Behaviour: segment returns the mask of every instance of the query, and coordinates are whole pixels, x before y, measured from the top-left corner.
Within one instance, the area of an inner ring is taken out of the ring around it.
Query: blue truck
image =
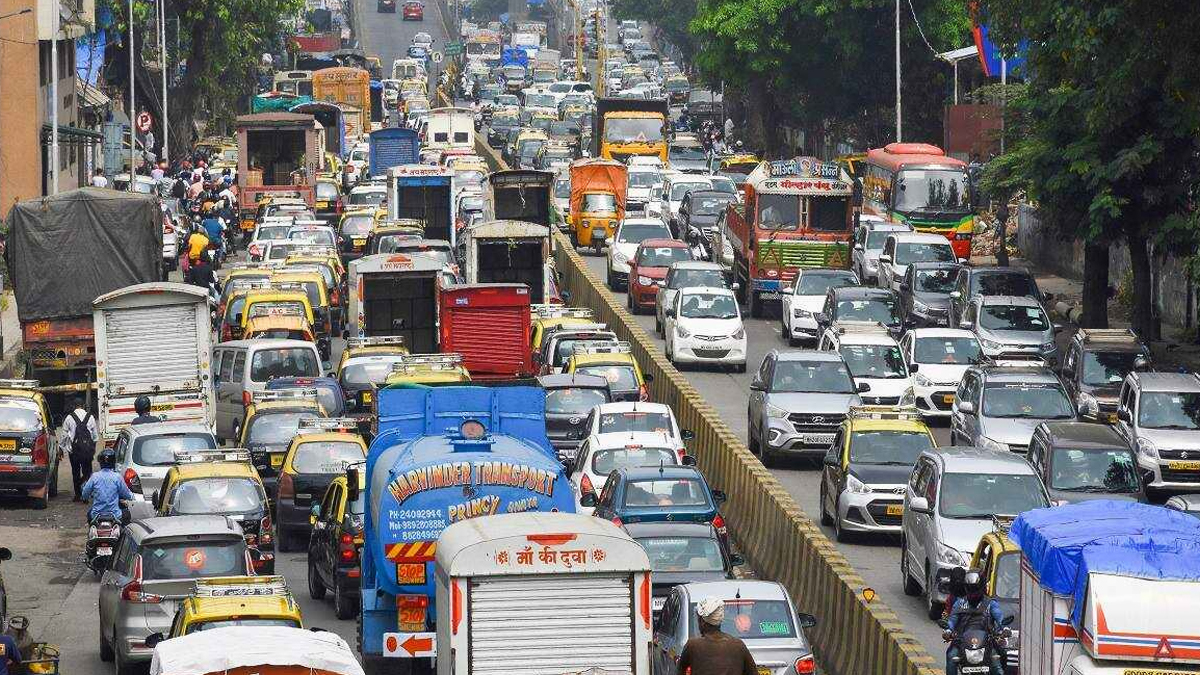
[[[378,434],[370,446],[366,463],[364,539],[361,574],[361,613],[358,625],[358,645],[367,674],[393,670],[384,659],[431,657],[434,651],[435,603],[434,558],[438,536],[452,523],[495,514],[527,512],[575,512],[575,500],[567,475],[549,442],[545,430],[545,395],[541,388],[527,386],[391,386],[377,392]],[[390,661],[395,665],[416,663]]]
[[[517,65],[528,68],[530,59],[528,52],[523,47],[509,45],[505,45],[502,49],[501,58],[501,66]]]
[[[413,129],[394,127],[376,130],[369,134],[369,174],[374,177],[386,176],[390,168],[407,164],[416,164],[419,160],[420,144],[417,132]]]
[[[452,248],[456,246],[456,230],[453,217],[454,171],[446,167],[412,163],[393,167],[387,172],[388,182],[388,218],[392,220],[413,219],[421,221],[424,231],[424,238],[449,241]]]

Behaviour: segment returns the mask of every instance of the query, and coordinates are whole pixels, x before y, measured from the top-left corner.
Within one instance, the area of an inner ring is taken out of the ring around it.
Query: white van
[[[237,439],[248,406],[255,392],[265,391],[268,381],[281,377],[320,377],[322,373],[322,362],[316,346],[309,341],[274,339],[224,341],[213,349],[212,370],[216,394],[216,435],[219,441]]]

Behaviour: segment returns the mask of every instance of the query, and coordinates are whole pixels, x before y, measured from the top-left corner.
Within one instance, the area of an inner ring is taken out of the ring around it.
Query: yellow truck
[[[597,100],[593,119],[592,156],[626,162],[630,156],[658,156],[665,166],[668,160],[668,103],[666,99],[647,100],[619,98],[605,98]]]

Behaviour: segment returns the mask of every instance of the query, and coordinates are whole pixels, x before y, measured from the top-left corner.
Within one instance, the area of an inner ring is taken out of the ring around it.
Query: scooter
[[[99,516],[89,527],[88,539],[85,545],[85,558],[87,567],[98,577],[108,567],[120,536],[121,528],[120,520],[111,516]]]
[[[708,261],[712,259],[711,252],[708,247],[708,242],[701,230],[693,226],[689,226],[685,239],[689,246],[689,249],[692,259],[699,260]]]
[[[1003,644],[1004,639],[1011,635],[1011,630],[1007,627],[1014,620],[1015,616],[1007,616],[996,630],[990,634],[980,622],[976,621],[958,633],[950,633],[947,621],[938,622],[949,634],[951,646],[957,648],[957,654],[951,658],[951,672],[960,675],[1001,675],[1005,672]]]

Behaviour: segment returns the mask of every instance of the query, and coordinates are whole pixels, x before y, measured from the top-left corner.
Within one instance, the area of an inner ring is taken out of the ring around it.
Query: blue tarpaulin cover
[[[1200,519],[1177,511],[1138,503],[1095,500],[1064,506],[1033,510],[1021,514],[1012,524],[1008,536],[1022,551],[1027,564],[1037,576],[1041,586],[1058,595],[1071,595],[1074,599],[1071,621],[1078,626],[1089,572],[1156,580],[1200,580]]]

